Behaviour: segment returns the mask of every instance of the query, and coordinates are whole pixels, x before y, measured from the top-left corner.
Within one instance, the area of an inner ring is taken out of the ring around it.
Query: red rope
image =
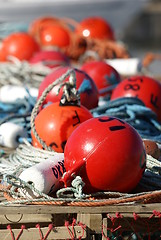
[[[52,230],[53,228],[53,224],[49,224],[47,233],[46,234],[43,240],[46,240],[48,236]]]
[[[7,228],[7,230],[8,228],[11,234],[12,240],[16,240],[18,240],[22,234],[24,229],[25,229],[25,225],[23,225],[22,224],[21,229],[19,233],[16,238],[16,239],[15,238],[14,234],[10,225],[8,225]]]
[[[160,218],[161,218],[161,214],[160,211],[153,210],[153,214],[149,217],[149,219],[155,216],[159,217]]]
[[[73,219],[72,224],[69,224],[69,221],[65,221],[65,226],[66,226],[69,233],[71,239],[74,240],[75,238],[75,232],[74,228],[76,225],[77,224],[76,219]],[[86,225],[80,222],[79,221],[78,225],[81,226],[82,230],[82,234],[79,238],[79,240],[82,239],[83,235],[84,237],[85,228],[86,230]],[[69,226],[73,227],[72,228],[72,230],[70,230]]]
[[[22,234],[24,229],[25,229],[25,225],[23,225],[22,224],[21,229],[16,239],[17,240],[19,239]]]
[[[133,215],[134,220],[136,221],[141,217],[139,215],[134,212]]]
[[[160,226],[158,230],[159,232],[161,229],[161,212],[159,211],[153,210],[153,212],[151,216],[148,218],[150,219],[154,217],[157,217],[159,220],[159,224]],[[160,237],[159,239],[161,239],[161,234]],[[153,234],[155,231],[154,229]]]
[[[46,233],[44,237],[43,238],[43,234],[41,228],[39,224],[38,225],[37,223],[36,228],[38,228],[41,240],[46,240],[48,236],[52,230],[53,229],[53,225],[51,224],[49,224],[47,233]]]
[[[11,234],[12,240],[15,240],[14,235],[14,234],[10,225],[7,225],[7,230],[8,228]]]
[[[110,220],[112,224],[112,226],[110,227],[108,227],[104,225],[102,225],[102,236],[108,240],[110,240],[110,239],[109,237],[105,235],[104,230],[105,228],[107,233],[108,230],[109,231],[112,233],[114,233],[119,230],[121,231],[117,234],[121,235],[122,233],[121,229],[122,227],[123,226],[119,225],[116,227],[115,228],[115,223],[117,219],[122,218],[124,217],[120,214],[121,213],[116,212],[116,217],[113,217],[108,214],[107,213],[107,218],[110,219]]]
[[[72,225],[72,232],[70,231],[69,226],[70,226],[69,221],[65,221],[65,225],[67,228],[69,234],[72,240],[73,239],[74,240],[74,236],[73,227]]]
[[[79,238],[79,240],[81,240],[83,238],[86,227],[86,225],[85,225],[80,222],[79,223],[78,225],[81,226],[82,230],[82,234]]]
[[[112,227],[111,228],[107,228],[108,231],[109,229],[112,233],[117,231],[118,230],[122,228],[122,227],[120,224],[118,227],[114,228],[115,222],[117,218],[122,218],[124,217],[120,214],[121,215],[117,214],[115,215],[118,217],[111,217],[108,213],[107,216],[111,221],[112,223]]]
[[[75,233],[74,228],[76,224],[76,219],[73,219],[73,221],[71,225],[70,225],[68,221],[65,222],[65,226],[67,227],[69,234],[71,238],[72,239],[74,240],[75,238]],[[34,227],[38,228],[40,237],[41,240],[47,240],[48,235],[49,235],[53,228],[53,224],[49,224],[48,226],[48,230],[45,235],[44,237],[43,234],[43,233],[39,224],[35,224],[37,225]],[[19,239],[22,234],[24,229],[25,229],[25,225],[23,225],[22,224],[21,229],[16,238],[15,239],[14,232],[12,230],[11,226],[9,225],[8,224],[7,229],[10,231],[12,240],[19,240]],[[79,238],[79,240],[80,238],[81,240],[84,235],[85,230],[86,226],[84,224],[80,223],[78,224],[82,229],[82,234]],[[69,226],[73,227],[72,228],[72,230],[70,230]]]
[[[107,229],[103,224],[102,226],[102,237],[107,238],[105,239],[110,240],[110,238],[104,234],[104,229],[105,227],[107,231]]]
[[[35,224],[37,225],[34,227],[38,228],[41,240],[43,240],[43,235],[39,224]]]
[[[151,234],[152,234],[161,230],[161,212],[159,211],[153,210],[152,214],[147,218],[145,219],[141,217],[136,213],[134,211],[132,221],[128,221],[131,226],[131,233],[129,237],[128,235],[128,239],[131,239],[132,235],[135,233],[138,239],[143,239],[145,235],[147,239],[150,240],[151,238]],[[117,234],[117,236],[122,236],[123,232],[127,230],[123,229],[122,228],[121,223],[121,219],[125,218],[126,219],[123,215],[116,211],[115,216],[111,216],[107,213],[107,217],[111,222],[111,226],[109,227],[108,225],[108,227],[102,224],[102,235],[105,239],[110,240],[110,237],[106,236],[108,231],[112,233]],[[75,225],[80,226],[82,230],[82,234],[79,238],[79,240],[83,238],[85,231],[86,227],[87,226],[80,222],[78,223],[74,218],[72,222],[70,225],[68,221],[65,221],[65,225],[67,228],[70,238],[70,239],[74,240],[75,238]],[[48,235],[49,235],[53,228],[53,224],[48,224],[48,229],[44,237],[43,233],[39,224],[38,224],[34,227],[38,228],[41,240],[47,240]],[[10,232],[12,240],[19,240],[25,228],[25,224],[24,226],[23,224],[16,238],[14,232],[12,229],[11,225],[7,225],[7,228]],[[139,232],[135,227],[135,222],[137,221],[145,225],[147,230],[145,234],[142,233],[141,236]],[[158,218],[159,223],[159,227],[158,227],[158,223],[154,222],[157,225],[157,227],[153,224],[153,222],[149,223],[152,218]],[[153,231],[151,230],[156,229]]]

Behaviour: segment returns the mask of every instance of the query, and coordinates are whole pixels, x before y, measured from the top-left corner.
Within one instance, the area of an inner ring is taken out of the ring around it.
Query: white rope
[[[161,175],[161,162],[150,155],[147,154],[146,169],[152,172],[154,172],[159,175],[160,173]]]
[[[52,151],[43,150],[38,148],[33,147],[26,139],[22,139],[24,143],[19,145],[13,153],[9,154],[9,156],[3,157],[0,158],[0,171],[1,175],[8,174],[12,174],[18,176],[23,170],[32,166],[37,163],[39,163],[43,160],[47,159],[52,156],[54,156],[59,153]]]
[[[17,85],[22,85],[25,83],[27,83],[33,87],[34,86],[39,86],[39,85],[46,75],[48,75],[51,71],[51,69],[39,63],[40,64],[30,64],[29,62],[25,61],[21,61],[15,57],[14,56],[10,56],[9,58],[10,62],[4,62],[0,63],[0,78],[1,80],[0,85],[10,84]]]

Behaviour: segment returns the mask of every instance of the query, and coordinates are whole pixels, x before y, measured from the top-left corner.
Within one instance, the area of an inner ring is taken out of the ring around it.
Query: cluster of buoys
[[[10,54],[22,61],[27,61],[31,64],[41,63],[52,70],[44,79],[39,86],[37,99],[38,109],[37,115],[34,120],[34,130],[31,128],[31,142],[33,146],[37,148],[46,149],[46,146],[58,153],[64,153],[64,163],[65,170],[61,179],[66,186],[70,186],[73,176],[79,175],[85,184],[84,192],[111,191],[130,192],[137,186],[143,175],[146,165],[146,151],[143,140],[137,130],[123,119],[117,117],[104,114],[104,116],[93,117],[91,111],[106,106],[111,101],[125,97],[136,98],[141,100],[145,106],[153,111],[157,115],[155,119],[159,126],[161,119],[161,86],[160,82],[153,78],[142,74],[122,79],[122,77],[116,69],[106,62],[106,58],[112,58],[116,57],[125,58],[129,57],[128,52],[124,46],[117,43],[115,36],[114,31],[108,22],[100,17],[89,17],[83,20],[79,23],[71,19],[59,18],[52,16],[47,16],[36,19],[31,23],[27,32],[21,32],[13,33],[2,40],[0,51],[0,62],[9,61]],[[89,53],[84,62],[79,61],[85,53]],[[64,75],[71,70],[67,76]],[[96,54],[91,55],[90,51]]]
[[[7,61],[8,56],[11,55],[16,57],[21,60],[31,60],[31,62],[44,61],[63,61],[66,65],[68,62],[68,57],[71,60],[78,60],[83,53],[87,50],[93,50],[98,47],[99,49],[99,44],[101,44],[96,41],[104,42],[108,51],[106,52],[113,52],[112,54],[116,55],[120,55],[120,57],[127,57],[128,55],[126,48],[116,42],[113,29],[107,21],[99,16],[89,17],[79,22],[74,21],[73,19],[53,17],[54,16],[43,16],[32,21],[29,26],[27,32],[14,32],[3,38],[1,42],[0,55],[0,61]],[[53,55],[50,51],[54,51]],[[64,53],[67,56],[63,56]],[[99,54],[99,51],[96,52]]]

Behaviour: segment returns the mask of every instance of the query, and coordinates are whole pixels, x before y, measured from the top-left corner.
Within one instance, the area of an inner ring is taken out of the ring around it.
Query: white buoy
[[[60,182],[59,181],[65,171],[64,164],[64,153],[56,153],[56,155],[49,158],[33,166],[26,169],[20,174],[19,178],[24,181],[30,184],[39,191],[46,194],[50,194],[51,192],[55,192],[59,187],[60,186]],[[33,198],[40,196],[35,191],[25,187],[25,189],[20,189],[20,192],[23,196]]]
[[[20,136],[22,138],[27,138],[27,131],[21,126],[11,122],[6,122],[0,125],[0,145],[5,147],[12,148],[16,148],[19,144],[20,143],[19,140]]]

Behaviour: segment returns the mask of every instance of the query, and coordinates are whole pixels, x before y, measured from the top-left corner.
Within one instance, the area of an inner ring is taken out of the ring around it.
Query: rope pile
[[[147,203],[158,202],[158,199],[161,200],[161,190],[133,193],[129,194],[125,193],[113,192],[100,192],[93,194],[80,194],[82,191],[81,187],[83,187],[82,181],[80,181],[80,178],[76,178],[76,185],[73,181],[73,186],[71,189],[67,188],[68,189],[62,189],[58,190],[57,195],[58,197],[51,197],[47,195],[40,192],[31,185],[12,175],[7,174],[4,179],[9,185],[5,186],[1,185],[1,191],[5,192],[5,196],[8,201],[2,202],[1,201],[0,205],[10,205],[19,203],[20,204],[41,204],[50,205],[83,206],[104,206],[114,204],[118,204],[123,203],[121,204],[142,203]],[[39,194],[39,197],[34,199],[28,198],[23,198],[20,194],[22,188],[25,189],[26,187]],[[63,194],[66,190],[67,194]]]
[[[39,85],[46,75],[50,73],[51,69],[40,64],[36,64],[32,65],[25,61],[21,61],[11,55],[9,58],[10,62],[4,62],[0,64],[0,95],[0,125],[1,125],[7,122],[11,122],[18,126],[22,126],[26,132],[27,130],[27,137],[28,141],[31,141],[31,125],[30,127],[31,112],[36,102],[37,93]],[[32,96],[30,89],[35,92]],[[21,143],[23,139],[19,139],[19,143]],[[15,89],[15,94],[11,93],[14,91]],[[5,94],[1,93],[5,90]],[[10,93],[6,92],[9,89]],[[5,96],[5,100],[3,99]],[[24,92],[24,97],[23,95]]]
[[[141,136],[143,138],[155,141],[156,142],[161,143],[161,124],[157,121],[157,117],[155,113],[150,109],[145,106],[143,102],[139,99],[131,97],[125,97],[114,100],[108,101],[107,101],[101,106],[97,108],[91,110],[92,113],[94,117],[103,116],[110,116],[117,117],[127,122],[135,128]]]
[[[151,156],[147,154],[147,164],[145,172],[141,180],[134,193],[105,192],[99,192],[91,194],[83,194],[83,188],[84,184],[82,180],[79,176],[76,176],[72,183],[71,187],[64,188],[60,188],[57,192],[50,195],[45,194],[36,189],[32,184],[24,182],[23,180],[18,177],[19,175],[24,169],[29,167],[48,158],[49,156],[53,156],[59,153],[55,153],[52,151],[47,151],[39,149],[36,149],[29,144],[29,143],[25,141],[25,144],[20,144],[16,151],[5,158],[1,158],[1,172],[3,175],[3,180],[0,186],[2,191],[3,191],[7,201],[1,202],[0,205],[25,204],[47,204],[54,205],[85,206],[101,206],[120,203],[124,204],[138,203],[146,203],[157,202],[161,200],[160,181],[161,164],[159,160],[157,160]],[[37,198],[31,198],[27,191],[31,190]]]
[[[13,175],[18,177],[21,172],[25,169],[32,166],[37,163],[39,163],[43,160],[45,160],[52,156],[54,156],[59,153],[55,153],[54,151],[48,151],[33,147],[26,139],[23,139],[23,141],[14,151],[12,148],[12,152],[10,152],[7,154],[5,154],[5,150],[0,159],[0,172],[2,177],[5,174],[13,174]]]
[[[40,162],[58,154],[51,149],[39,136],[35,128],[35,119],[44,100],[53,87],[58,84],[62,87],[65,78],[74,75],[74,70],[69,70],[53,83],[48,86],[38,100],[30,95],[29,90],[30,87],[38,88],[43,78],[51,72],[50,68],[38,64],[32,65],[25,61],[19,61],[17,58],[9,56],[9,62],[0,64],[0,77],[1,81],[0,86],[7,85],[5,84],[24,86],[28,96],[9,103],[0,102],[0,125],[7,122],[11,122],[21,126],[28,131],[28,138],[19,138],[19,146],[11,152],[6,152],[5,148],[1,148],[0,155],[0,173],[3,180],[1,181],[0,188],[7,200],[0,203],[0,205],[29,204],[47,204],[56,205],[79,206],[103,206],[113,204],[117,204],[148,203],[161,201],[161,162],[147,154],[147,164],[146,169],[138,187],[141,191],[136,189],[134,193],[104,192],[100,192],[93,194],[85,194],[83,191],[84,183],[80,176],[76,176],[72,183],[71,187],[59,189],[57,192],[50,195],[45,194],[37,189],[31,184],[24,181],[18,177],[22,171]],[[91,110],[93,117],[108,116],[117,117],[127,122],[135,128],[142,138],[151,140],[161,144],[161,126],[157,119],[156,114],[150,109],[146,107],[142,101],[136,98],[131,98],[127,97],[111,101],[104,99],[103,105]],[[130,56],[126,46],[116,42],[105,40],[97,40],[91,39],[85,40],[84,38],[74,39],[76,37],[72,34],[72,43],[67,50],[67,55],[73,60],[80,64],[92,58],[98,60],[110,58],[129,58]],[[37,139],[43,147],[43,149],[36,148],[31,145],[31,129]],[[149,61],[148,60],[143,62],[143,66],[148,66]],[[36,197],[32,198],[28,191],[32,191]]]
[[[6,157],[2,157],[0,166],[1,168],[1,174],[3,174],[3,180],[1,186],[1,191],[4,191],[4,194],[8,201],[4,202],[1,202],[1,205],[5,205],[18,203],[22,204],[52,204],[56,205],[83,206],[99,206],[111,204],[130,203],[128,204],[139,202],[145,203],[158,201],[161,196],[160,185],[160,176],[161,168],[160,161],[153,158],[147,155],[147,166],[144,175],[139,184],[144,191],[134,193],[126,194],[115,192],[102,192],[94,194],[83,194],[83,188],[84,184],[81,178],[78,176],[73,180],[71,188],[61,189],[57,191],[57,196],[50,196],[41,192],[34,188],[34,186],[19,179],[19,175],[22,171],[22,170],[31,166],[42,160],[46,159],[50,156],[54,156],[56,153],[51,149],[44,145],[45,150],[37,149],[31,146],[31,144],[25,140],[23,140],[24,143],[19,145],[16,149],[15,152]],[[153,136],[151,137],[160,143],[160,125],[156,120],[156,116],[151,110],[146,108],[142,102],[138,99],[130,98],[119,100],[109,101],[104,105],[92,110],[93,116],[107,115],[120,117],[131,124],[142,134],[147,137]],[[46,96],[54,86],[63,82],[66,77],[73,74],[73,70],[69,70],[53,83],[48,86],[34,106],[31,115],[31,127],[41,144],[45,143],[40,139],[36,131],[34,124],[35,117],[36,117],[40,107]],[[26,192],[26,188],[29,189],[36,194],[36,199],[30,197]],[[145,132],[143,127],[146,123],[150,125],[146,128],[149,132]]]
[[[39,87],[39,86],[41,82],[47,74],[48,75],[51,71],[51,69],[41,64],[30,64],[29,62],[25,61],[21,61],[15,57],[14,56],[10,56],[8,60],[10,61],[6,62],[1,62],[0,67],[0,77],[1,81],[0,82],[0,86],[3,86],[7,84],[23,86],[32,87]]]

